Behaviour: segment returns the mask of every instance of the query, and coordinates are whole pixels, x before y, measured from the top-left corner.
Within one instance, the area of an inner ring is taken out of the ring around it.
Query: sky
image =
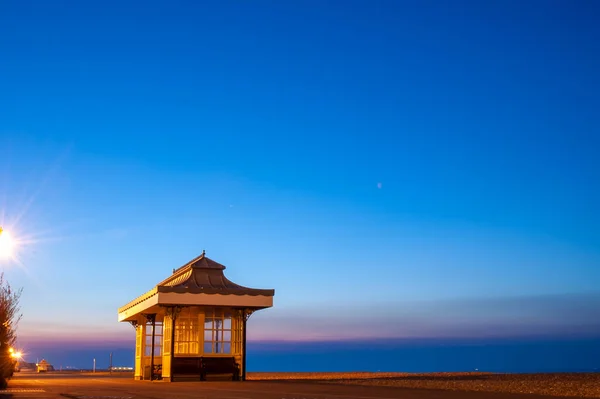
[[[600,6],[594,1],[128,1],[6,1],[0,3],[0,224],[21,241],[16,260],[3,260],[0,266],[12,288],[22,288],[19,342],[26,348],[53,341],[81,345],[133,345],[133,328],[117,321],[117,308],[152,288],[180,266],[202,253],[227,266],[226,277],[243,286],[275,289],[274,307],[251,316],[250,341],[313,341],[420,338],[575,337],[600,336],[600,211],[600,73]]]

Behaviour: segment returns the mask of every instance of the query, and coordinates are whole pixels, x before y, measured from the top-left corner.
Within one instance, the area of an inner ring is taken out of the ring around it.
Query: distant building
[[[43,359],[38,363],[36,365],[38,374],[39,373],[41,372],[54,371],[54,367],[50,364],[44,359]]]
[[[174,271],[172,275],[149,291],[118,310],[118,320],[130,322],[136,330],[135,379],[160,379],[171,381],[178,379],[205,379],[207,374],[228,374],[235,380],[244,380],[246,372],[246,321],[253,312],[273,306],[274,290],[248,288],[233,283],[224,276],[224,266],[206,257],[204,251],[201,255]]]

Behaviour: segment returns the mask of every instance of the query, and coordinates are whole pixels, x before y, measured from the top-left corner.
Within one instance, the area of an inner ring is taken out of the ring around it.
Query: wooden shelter
[[[224,274],[224,266],[208,258],[204,253],[178,269],[173,269],[172,275],[141,296],[118,309],[118,321],[130,322],[136,330],[135,379],[160,379],[171,381],[182,379],[205,379],[208,374],[228,374],[235,380],[245,380],[246,370],[246,326],[249,316],[255,311],[273,306],[274,290],[249,288],[238,285],[227,279]]]

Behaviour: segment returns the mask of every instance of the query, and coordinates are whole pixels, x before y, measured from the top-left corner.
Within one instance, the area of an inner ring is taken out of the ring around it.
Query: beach
[[[262,373],[248,373],[248,380],[264,380],[311,381],[317,383],[392,387],[418,389],[430,389],[460,391],[495,392],[577,397],[600,398],[600,373],[556,373],[520,374],[472,373],[372,373],[365,372],[343,373]]]

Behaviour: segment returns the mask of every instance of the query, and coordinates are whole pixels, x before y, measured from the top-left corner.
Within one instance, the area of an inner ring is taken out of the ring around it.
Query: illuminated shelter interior
[[[118,321],[130,322],[136,330],[135,379],[160,379],[171,381],[182,379],[204,379],[207,374],[231,374],[233,380],[244,380],[246,373],[246,323],[252,312],[273,306],[274,289],[257,289],[240,286],[227,279],[224,274],[224,266],[208,258],[203,254],[174,271],[172,275],[158,284],[151,290],[118,309]]]

